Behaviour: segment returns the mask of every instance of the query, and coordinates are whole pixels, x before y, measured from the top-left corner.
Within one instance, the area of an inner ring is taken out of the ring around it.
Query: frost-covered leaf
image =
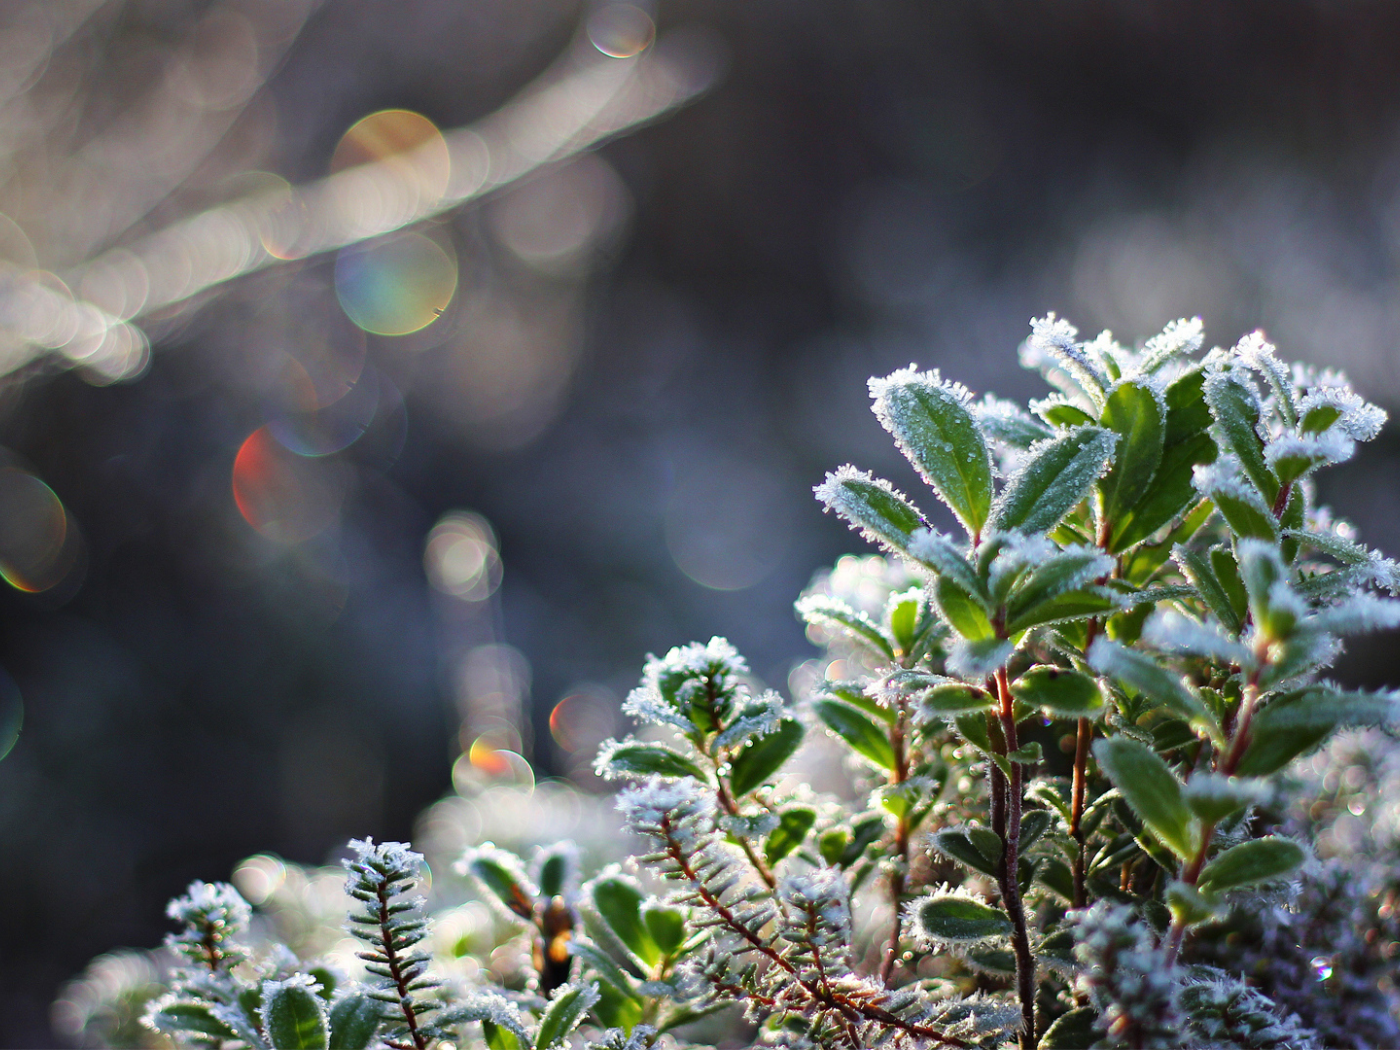
[[[1241,539],[1237,546],[1240,574],[1249,597],[1250,612],[1257,627],[1264,636],[1272,640],[1286,640],[1296,624],[1307,612],[1306,605],[1289,586],[1289,573],[1275,544],[1253,539]]]
[[[1099,1034],[1095,1027],[1096,1011],[1089,1007],[1079,1007],[1060,1016],[1045,1031],[1037,1045],[1037,1050],[1082,1050],[1098,1041]]]
[[[1263,442],[1259,434],[1260,405],[1258,392],[1248,374],[1232,366],[1214,366],[1207,371],[1204,384],[1204,395],[1213,417],[1220,442],[1234,454],[1253,486],[1265,501],[1272,502],[1279,491],[1279,482],[1266,463]]]
[[[999,839],[987,829],[952,828],[935,832],[930,838],[930,843],[937,852],[974,870],[994,878],[998,877],[998,863],[1001,853]],[[972,840],[968,830],[987,832],[996,843],[995,855],[988,857]]]
[[[1178,545],[1173,549],[1173,558],[1183,575],[1195,588],[1206,606],[1229,632],[1236,634],[1240,632],[1242,624],[1232,602],[1205,555]]]
[[[331,1050],[366,1050],[379,1028],[383,1014],[383,1005],[370,997],[362,994],[350,994],[336,1001],[329,1011],[329,1036],[328,1045]]]
[[[982,902],[964,892],[946,890],[915,901],[909,907],[916,935],[927,941],[951,944],[969,944],[1006,936],[1013,930],[1011,922],[1003,911]]]
[[[283,981],[263,981],[261,1019],[264,1031],[275,1050],[325,1050],[328,1044],[329,1031],[324,1001],[316,993],[313,980],[305,974],[297,974]]]
[[[584,888],[595,911],[601,916],[620,943],[647,966],[654,966],[662,955],[640,914],[645,897],[635,880],[622,874],[604,874],[590,881]]]
[[[1384,725],[1393,722],[1400,713],[1400,698],[1392,692],[1345,691],[1323,684],[1287,693],[1272,700],[1257,713],[1252,720],[1249,745],[1237,769],[1243,776],[1265,776],[1278,771],[1294,758],[1312,749],[1337,728],[1343,726]]]
[[[1128,804],[1153,834],[1182,859],[1193,856],[1199,845],[1199,831],[1196,820],[1182,798],[1180,783],[1154,751],[1138,741],[1121,736],[1097,741],[1093,747],[1094,757]]]
[[[992,637],[977,640],[961,639],[954,642],[945,661],[947,669],[953,675],[973,683],[983,681],[1006,663],[1013,653],[1015,648],[1012,642]]]
[[[1172,609],[1159,609],[1150,615],[1144,626],[1141,638],[1145,643],[1164,652],[1179,653],[1205,657],[1222,663],[1248,667],[1254,663],[1254,656],[1247,647],[1232,638],[1228,638],[1208,624],[1201,623]]]
[[[564,1043],[570,1034],[579,1024],[588,1010],[598,999],[598,989],[591,985],[574,985],[566,983],[555,989],[551,1001],[541,1018],[533,1050],[549,1050]]]
[[[1295,842],[1274,835],[1242,843],[1224,851],[1212,859],[1201,872],[1198,885],[1203,892],[1216,893],[1286,877],[1302,865],[1306,858],[1305,851]]]
[[[910,541],[909,555],[942,578],[946,578],[981,604],[985,604],[985,588],[976,571],[963,554],[960,546],[947,536],[932,529],[924,529],[916,532]]]
[[[877,726],[865,713],[846,703],[832,698],[820,698],[813,702],[813,709],[824,725],[848,744],[859,754],[885,769],[895,769],[894,752],[888,735]]]
[[[1099,673],[1129,686],[1153,702],[1167,708],[1193,725],[1206,730],[1219,742],[1222,738],[1218,724],[1198,696],[1188,688],[1180,677],[1151,657],[1101,636],[1094,641],[1088,652],[1089,665]]]
[[[990,710],[994,701],[992,695],[979,686],[950,680],[936,685],[918,695],[919,708],[926,717],[932,719],[948,719],[972,712]]]
[[[1103,709],[1104,702],[1096,680],[1078,671],[1049,665],[1035,665],[1011,683],[1011,691],[1017,699],[1031,706],[1040,708],[1051,716],[1072,718],[1093,717]]]
[[[1109,393],[1101,417],[1101,424],[1119,436],[1112,466],[1098,484],[1104,517],[1112,524],[1138,502],[1148,490],[1162,459],[1166,426],[1167,405],[1165,395],[1155,380],[1120,380]]]
[[[971,395],[960,385],[943,382],[937,372],[917,373],[912,367],[869,382],[876,416],[933,490],[950,507],[970,536],[979,535],[986,521],[992,498],[992,471],[989,451],[976,418],[967,406]]]
[[[1079,588],[1097,578],[1109,575],[1114,570],[1114,560],[1097,549],[1088,547],[1069,547],[1052,554],[1037,565],[1013,588],[1006,602],[1008,625],[1012,622],[1025,618],[1039,607],[1066,592]]]
[[[1011,448],[1024,450],[1039,440],[1051,436],[1051,430],[1014,402],[986,394],[981,402],[974,403],[970,407],[985,433],[995,440]]]
[[[974,596],[947,576],[937,578],[934,588],[934,598],[943,617],[954,630],[965,639],[976,640],[994,638],[995,632],[985,602]]]
[[[1233,459],[1219,461],[1207,467],[1197,467],[1192,480],[1201,495],[1211,500],[1237,535],[1274,542],[1279,539],[1279,523],[1256,487],[1239,473],[1237,462]]]
[[[827,510],[834,512],[871,541],[899,553],[907,551],[912,534],[918,529],[928,526],[921,513],[887,482],[846,465],[828,476],[824,483],[813,490]]]
[[[1203,344],[1203,325],[1200,317],[1182,318],[1168,323],[1161,333],[1149,339],[1143,348],[1140,364],[1141,371],[1150,374],[1154,373],[1180,356],[1197,352]]]
[[[515,1004],[498,993],[487,991],[474,991],[459,1003],[453,1005],[435,1019],[439,1025],[455,1025],[477,1022],[481,1023],[488,1047],[492,1050],[524,1050],[531,1046],[531,1040],[518,1009]]]
[[[801,597],[796,604],[796,612],[807,623],[836,631],[860,643],[886,660],[894,660],[894,653],[889,641],[870,618],[835,597],[817,594]]]
[[[1023,365],[1041,369],[1048,379],[1054,380],[1048,369],[1058,369],[1073,380],[1078,392],[1095,405],[1101,405],[1106,390],[1111,380],[1100,363],[1094,360],[1076,340],[1078,334],[1074,326],[1052,314],[1031,321],[1032,332],[1023,349]]]
[[[1123,603],[1122,597],[1107,587],[1091,586],[1085,588],[1064,593],[1030,608],[1007,620],[1006,631],[1015,634],[1034,627],[1107,614],[1117,610]]]
[[[1147,539],[1174,520],[1200,499],[1192,482],[1195,466],[1213,463],[1219,452],[1209,429],[1211,418],[1203,396],[1203,372],[1198,366],[1178,377],[1166,390],[1167,407],[1162,456],[1151,482],[1135,504],[1112,521],[1108,547],[1109,553],[1120,553]]]
[[[781,813],[779,826],[769,836],[764,846],[765,856],[770,864],[774,864],[800,847],[816,821],[816,811],[810,807],[799,806],[785,808]]]
[[[1084,426],[1030,448],[1019,472],[1009,480],[992,507],[991,526],[1000,531],[1018,530],[1028,533],[1044,533],[1055,527],[1070,509],[1082,500],[1107,467],[1118,437],[1098,427]]]
[[[623,741],[608,741],[601,746],[595,764],[595,770],[599,776],[610,780],[623,778],[652,776],[705,778],[703,771],[686,756],[663,744],[642,742],[630,739]]]
[[[1321,435],[1284,435],[1270,441],[1265,450],[1266,462],[1282,484],[1292,484],[1319,467],[1341,463],[1351,458],[1355,450],[1355,443],[1341,433],[1329,432]]]
[[[1368,595],[1356,595],[1318,613],[1312,619],[1311,624],[1316,628],[1336,635],[1348,635],[1400,628],[1400,601],[1378,598]]]
[[[490,843],[469,849],[457,866],[459,871],[476,879],[514,917],[528,921],[532,919],[535,899],[539,894],[526,875],[517,856]]]
[[[1268,797],[1268,790],[1264,782],[1255,779],[1207,772],[1197,772],[1183,785],[1182,795],[1191,811],[1204,823],[1216,823],[1251,805],[1259,804]]]
[[[176,1035],[192,1033],[222,1039],[233,1039],[238,1036],[229,1025],[215,1016],[208,1003],[171,996],[154,1002],[147,1015],[147,1023],[158,1032],[170,1035]]]
[[[804,738],[804,729],[796,719],[788,718],[782,721],[776,730],[751,741],[731,761],[729,777],[730,786],[735,795],[744,795],[771,779],[797,750]]]

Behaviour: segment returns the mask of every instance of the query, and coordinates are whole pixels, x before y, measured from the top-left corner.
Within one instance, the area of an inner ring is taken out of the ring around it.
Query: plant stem
[[[909,863],[909,824],[907,814],[901,814],[898,820],[895,835],[896,867],[890,877],[890,897],[892,912],[891,931],[879,975],[883,984],[889,984],[898,957],[902,928],[901,902],[905,889],[907,867]],[[905,725],[907,714],[902,697],[897,702],[896,716],[890,730],[890,739],[896,766],[891,772],[889,783],[896,786],[908,779],[908,758],[905,742]]]
[[[824,1008],[836,1010],[851,1020],[867,1020],[895,1029],[905,1035],[931,1040],[941,1045],[969,1049],[970,1044],[923,1024],[904,1020],[855,990],[822,988],[803,978],[795,966],[761,937],[739,920],[728,907],[705,884],[691,864],[691,856],[672,835],[668,818],[661,823],[666,846],[665,853],[679,874],[688,881],[699,900],[719,918],[724,926],[747,942],[752,950],[758,952],[783,971],[816,1003]]]
[[[380,882],[377,889],[378,913],[382,950],[399,998],[399,1005],[412,1040],[412,1046],[418,1050],[427,1050],[427,1041],[418,1029],[409,986],[411,978],[404,971],[394,945],[394,938],[390,928],[392,917],[390,910],[389,895],[386,883]]]
[[[1023,796],[1024,765],[1012,760],[1005,798],[1005,815],[1000,879],[1003,904],[1012,922],[1012,940],[1016,963],[1017,988],[1022,1010],[1022,1028],[1019,1039],[1022,1050],[1034,1050],[1036,1039],[1035,983],[1035,962],[1030,945],[1027,921],[1019,887],[1019,851]],[[1004,665],[996,674],[1001,726],[1008,755],[1018,749],[1017,728],[1007,674]]]
[[[1246,683],[1238,715],[1229,747],[1217,768],[1217,772],[1227,777],[1233,775],[1249,744],[1249,730],[1259,694],[1259,670],[1254,670]],[[1202,827],[1200,847],[1182,871],[1180,882],[1195,888],[1208,857],[1215,827],[1215,822],[1209,822]],[[1174,918],[1166,939],[1166,954],[1168,965],[1172,965],[1179,953],[1184,937],[1186,924],[1183,918]]]

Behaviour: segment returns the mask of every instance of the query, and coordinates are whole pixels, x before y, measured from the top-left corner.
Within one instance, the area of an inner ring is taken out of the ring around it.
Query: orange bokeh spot
[[[272,539],[284,542],[299,542],[318,534],[331,524],[339,508],[340,497],[334,476],[317,462],[299,457],[285,449],[264,426],[246,438],[235,459],[232,477],[233,496],[240,513],[257,530]]]

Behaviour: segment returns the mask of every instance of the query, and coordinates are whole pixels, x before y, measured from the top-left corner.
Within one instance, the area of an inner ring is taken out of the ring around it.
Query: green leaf
[[[592,1009],[594,1015],[605,1028],[620,1028],[629,1033],[641,1021],[644,1015],[645,1005],[640,999],[624,994],[610,984],[605,983],[599,986],[599,1000]]]
[[[769,836],[765,844],[765,856],[771,866],[794,851],[800,846],[815,823],[816,813],[813,808],[796,806],[782,811],[779,825]]]
[[[529,1050],[532,1041],[520,1021],[515,1005],[497,992],[477,992],[471,999],[453,1006],[434,1018],[435,1024],[447,1026],[457,1025],[480,1020],[485,1043],[490,1050]]]
[[[1130,738],[1121,736],[1097,741],[1092,749],[1096,760],[1128,804],[1153,834],[1182,859],[1193,856],[1199,847],[1199,830],[1196,821],[1182,798],[1180,783],[1157,754],[1145,745]]]
[[[1217,893],[1243,886],[1272,881],[1286,876],[1302,865],[1306,858],[1304,851],[1296,842],[1273,836],[1245,842],[1224,851],[1209,862],[1201,873],[1197,886],[1205,893]]]
[[[753,740],[733,758],[730,765],[729,782],[735,796],[744,795],[770,780],[799,748],[805,736],[802,725],[795,719],[788,718],[782,720],[774,731]]]
[[[606,764],[607,771],[625,775],[646,776],[655,775],[674,778],[691,777],[702,781],[706,779],[703,771],[687,757],[663,744],[626,741],[613,748],[607,753]]]
[[[1057,1018],[1043,1034],[1037,1046],[1037,1050],[1086,1050],[1099,1040],[1100,1034],[1094,1025],[1098,1015],[1091,1007],[1079,1007]]]
[[[234,1039],[237,1035],[231,1027],[213,1016],[208,1004],[195,1001],[174,1001],[167,1004],[150,1016],[150,1023],[159,1031],[166,1034],[196,1033],[222,1039]]]
[[[1206,606],[1230,633],[1238,634],[1243,626],[1231,600],[1206,557],[1202,554],[1179,545],[1173,550],[1173,558],[1185,577],[1195,588]]]
[[[1097,680],[1080,672],[1051,665],[1035,665],[1010,684],[1013,696],[1031,706],[1040,708],[1053,717],[1077,718],[1082,717],[1094,717],[1102,711],[1104,703]]]
[[[1043,809],[1028,809],[1023,814],[1021,823],[1020,846],[1023,855],[1041,836],[1055,824],[1056,816],[1052,811]]]
[[[921,530],[915,534],[910,544],[910,556],[932,571],[941,578],[945,577],[977,602],[985,607],[985,589],[976,570],[963,554],[959,545],[945,535],[933,530]]]
[[[1260,802],[1265,796],[1262,784],[1256,780],[1210,773],[1196,773],[1182,788],[1183,798],[1190,809],[1204,823],[1217,823],[1250,805]]]
[[[1241,540],[1237,547],[1240,571],[1249,599],[1250,611],[1256,625],[1264,637],[1272,641],[1286,641],[1298,620],[1306,611],[1305,605],[1292,591],[1288,583],[1288,571],[1275,545],[1258,540]]]
[[[1235,534],[1243,538],[1254,538],[1275,543],[1279,537],[1278,523],[1269,507],[1253,486],[1236,477],[1232,478],[1225,475],[1216,475],[1208,479],[1211,485],[1208,495]]]
[[[1165,707],[1183,718],[1194,727],[1206,730],[1218,744],[1223,736],[1216,721],[1204,704],[1185,684],[1181,678],[1149,656],[1101,636],[1094,641],[1088,652],[1088,662],[1094,670],[1131,687],[1151,703]]]
[[[997,860],[1000,856],[1000,841],[994,833],[990,833],[997,843],[996,857],[988,858],[973,842],[966,828],[954,828],[935,832],[931,837],[931,843],[937,851],[947,857],[972,869],[995,878],[999,877]],[[975,829],[983,832],[988,829]]]
[[[1107,588],[1094,586],[1085,589],[1066,592],[1031,608],[1012,618],[1008,618],[1006,630],[1014,634],[1045,624],[1058,623],[1110,613],[1117,610],[1122,602]]]
[[[991,753],[993,750],[988,730],[986,714],[981,713],[971,713],[957,716],[954,721],[958,730],[967,741],[986,753]]]
[[[867,539],[900,553],[906,552],[913,532],[927,525],[919,511],[887,483],[849,466],[828,475],[826,481],[815,490],[818,497],[827,507],[865,535]]]
[[[640,1001],[632,981],[613,958],[597,946],[580,939],[572,939],[568,946],[569,954],[580,959],[586,964],[593,975],[598,977],[603,983],[602,991],[610,988],[626,999]]]
[[[912,652],[919,636],[919,627],[921,599],[922,591],[915,590],[895,597],[888,611],[888,620],[890,632],[900,652],[906,654]]]
[[[654,966],[660,959],[661,953],[641,917],[641,908],[645,897],[632,879],[617,875],[605,875],[593,880],[589,885],[593,906],[619,941],[641,961],[648,966]]]
[[[583,1018],[587,1011],[598,999],[598,991],[594,986],[565,984],[555,990],[553,999],[541,1018],[533,1050],[547,1050],[564,1043],[569,1035]]]
[[[1096,577],[1107,577],[1113,570],[1114,562],[1095,547],[1070,547],[1054,554],[1036,566],[1013,588],[1006,601],[1007,624],[1023,617],[1062,594],[1079,589]]]
[[[1148,490],[1162,459],[1166,426],[1166,400],[1144,381],[1125,380],[1117,384],[1107,398],[1101,417],[1102,425],[1120,436],[1113,464],[1098,484],[1105,519],[1112,523],[1138,502]]]
[[[864,692],[865,684],[858,681],[834,682],[823,682],[818,688],[820,695],[834,698],[855,707],[890,726],[895,723],[895,712],[884,706],[877,700]],[[890,678],[918,674],[918,672],[897,672]]]
[[[353,994],[342,998],[330,1008],[328,1050],[366,1050],[381,1024],[383,1004],[365,995]]]
[[[1040,742],[1032,741],[1010,752],[1005,756],[1008,761],[1028,765],[1037,764],[1043,760],[1042,748]]]
[[[813,709],[826,726],[850,745],[856,752],[884,769],[891,770],[895,768],[895,757],[889,737],[862,712],[844,702],[822,697],[813,702]]]
[[[869,618],[838,599],[822,595],[809,595],[797,601],[796,610],[805,622],[812,625],[834,630],[864,645],[889,662],[894,659],[894,653],[889,641],[880,630]]]
[[[932,376],[905,370],[870,384],[875,397],[874,412],[935,493],[950,507],[971,537],[980,533],[987,519],[992,499],[991,458],[979,424],[966,405],[967,393]]]
[[[953,681],[948,681],[930,688],[920,696],[919,703],[922,713],[931,718],[947,719],[973,712],[980,712],[990,709],[994,701],[990,693],[978,687]]]
[[[1011,932],[1012,924],[1001,910],[970,898],[958,895],[932,897],[916,902],[913,907],[916,923],[926,936],[947,942],[965,944],[1005,936]]]
[[[498,1024],[490,1019],[482,1019],[481,1023],[484,1041],[488,1050],[528,1050],[530,1044],[527,1037],[523,1037],[512,1029]]]
[[[685,915],[679,910],[653,902],[643,907],[642,916],[649,934],[664,956],[669,957],[674,956],[684,943],[686,938]]]
[[[1220,545],[1210,549],[1210,561],[1215,574],[1235,613],[1237,620],[1242,623],[1248,607],[1248,596],[1233,552],[1228,546]]]
[[[1221,911],[1218,902],[1202,893],[1196,888],[1178,880],[1174,880],[1168,884],[1165,895],[1167,904],[1173,919],[1185,926],[1194,926],[1217,918]]]
[[[1279,483],[1265,461],[1263,443],[1257,431],[1259,416],[1258,396],[1251,383],[1231,371],[1222,370],[1209,375],[1204,385],[1204,395],[1223,444],[1231,450],[1239,460],[1246,474],[1265,501],[1272,502],[1278,494]]]
[[[1112,520],[1110,540],[1107,549],[1111,553],[1120,553],[1148,538],[1199,500],[1193,482],[1193,467],[1214,462],[1219,452],[1208,430],[1212,419],[1203,397],[1203,372],[1198,366],[1183,374],[1169,386],[1166,393],[1167,408],[1162,456],[1151,482],[1135,504]]]
[[[564,894],[575,874],[576,855],[571,845],[560,844],[549,848],[538,860],[539,869],[538,881],[541,897],[548,900],[560,895]]]
[[[992,526],[999,530],[1018,530],[1028,533],[1044,533],[1054,528],[1069,511],[1084,498],[1107,466],[1117,440],[1116,435],[1097,427],[1086,425],[1033,448],[1028,461],[1009,482],[994,504],[991,516]]]
[[[994,638],[996,633],[984,605],[947,576],[939,576],[934,585],[934,598],[944,618],[962,637],[972,641]]]
[[[1250,725],[1250,743],[1237,769],[1241,776],[1266,776],[1278,771],[1294,758],[1310,750],[1341,725],[1383,725],[1396,718],[1396,699],[1388,693],[1344,692],[1321,686],[1312,686],[1277,697],[1255,715]]]
[[[263,984],[264,1003],[262,1010],[263,1027],[272,1046],[280,1050],[324,1050],[328,1046],[329,1034],[324,1004],[318,995],[309,987],[299,983],[268,981]]]

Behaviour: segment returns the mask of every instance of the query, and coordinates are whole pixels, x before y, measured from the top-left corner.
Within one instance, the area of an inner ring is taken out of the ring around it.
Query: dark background
[[[101,388],[72,373],[33,374],[4,393],[0,439],[62,498],[87,542],[82,582],[39,595],[0,593],[0,660],[24,695],[26,727],[0,774],[0,1044],[55,1046],[46,1015],[57,986],[109,947],[159,943],[163,902],[193,877],[219,878],[256,850],[319,863],[348,836],[408,837],[416,813],[449,788],[458,730],[442,639],[445,617],[423,574],[423,540],[441,513],[467,507],[493,523],[505,569],[488,628],[528,659],[537,773],[563,770],[542,723],[558,699],[582,687],[616,699],[636,680],[645,653],[723,632],[775,686],[809,650],[789,605],[816,569],[860,543],[814,504],[809,489],[846,460],[915,486],[867,409],[864,379],[916,360],[982,391],[1023,398],[1042,391],[1014,362],[1029,319],[1055,309],[1090,334],[1105,326],[1132,343],[1182,315],[1204,317],[1210,346],[1263,325],[1283,356],[1346,369],[1367,399],[1400,410],[1400,5],[1332,2],[826,2],[662,0],[657,25],[705,29],[726,63],[716,88],[693,105],[600,150],[610,226],[564,272],[533,269],[510,254],[509,195],[443,223],[477,307],[405,339],[369,336],[368,359],[405,394],[406,438],[372,434],[337,457],[346,493],[335,527],[301,544],[263,538],[240,517],[228,487],[235,452],[267,416],[266,349],[336,311],[325,259],[242,281],[202,308],[151,328],[157,352],[142,379]],[[490,113],[567,48],[590,9],[562,0],[327,0],[270,78],[240,163],[300,182],[320,176],[343,130],[377,108],[413,108],[448,129]],[[1323,496],[1387,553],[1400,554],[1400,439],[1394,426],[1323,482]],[[160,56],[209,4],[110,2],[82,46],[95,110],[125,48]],[[500,412],[488,377],[523,345],[546,377]],[[1372,686],[1397,681],[1386,638],[1348,654],[1342,677]],[[162,205],[172,218],[214,183]],[[515,320],[492,328],[493,303]]]

